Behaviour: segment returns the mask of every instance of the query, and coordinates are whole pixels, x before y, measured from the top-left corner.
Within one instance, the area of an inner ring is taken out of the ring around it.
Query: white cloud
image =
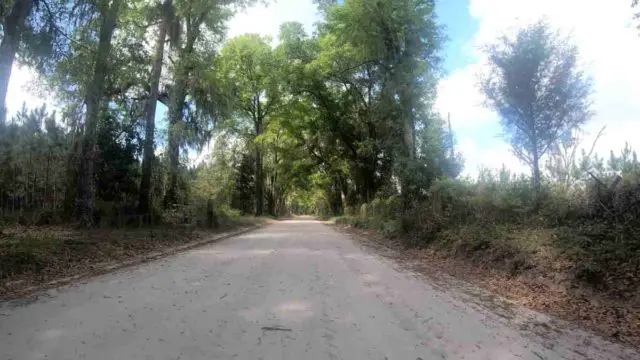
[[[321,19],[316,7],[312,0],[280,0],[267,6],[259,4],[251,7],[237,14],[229,23],[229,30],[227,34],[229,38],[246,33],[258,33],[262,35],[270,35],[275,41],[279,32],[279,28],[282,23],[292,21],[296,21],[302,23],[309,34],[313,33],[313,24]]]
[[[495,113],[483,106],[484,98],[475,85],[477,79],[477,75],[482,67],[478,64],[473,64],[453,73],[449,76],[438,83],[437,89],[438,97],[435,104],[436,109],[443,115],[450,114],[452,125],[455,129],[480,125],[495,122]]]
[[[512,163],[513,156],[504,151],[506,145],[500,141],[493,141],[491,146],[478,147],[479,139],[462,130],[481,124],[494,124],[498,121],[497,117],[478,105],[483,100],[475,85],[475,76],[482,65],[482,55],[478,49],[482,45],[495,40],[499,35],[511,33],[518,28],[544,17],[555,27],[570,34],[579,48],[585,72],[594,79],[593,109],[596,114],[585,130],[593,136],[606,124],[607,128],[595,151],[607,155],[609,150],[617,151],[627,142],[640,151],[640,91],[640,34],[632,24],[632,12],[627,2],[603,0],[542,0],[532,1],[496,0],[470,0],[469,10],[471,15],[479,21],[479,27],[468,49],[476,56],[476,63],[454,72],[439,85],[438,109],[444,114],[448,111],[452,112],[452,126],[466,135],[459,140],[468,159],[484,159],[482,163],[488,166],[498,162],[495,157],[503,158],[506,164]],[[464,173],[473,174],[477,170],[467,167]]]
[[[509,169],[517,173],[529,173],[528,166],[522,164],[511,152],[508,144],[502,141],[496,141],[491,147],[482,147],[475,141],[465,137],[458,142],[458,146],[460,150],[464,155],[465,167],[463,175],[475,177],[481,168],[500,169],[503,165]]]

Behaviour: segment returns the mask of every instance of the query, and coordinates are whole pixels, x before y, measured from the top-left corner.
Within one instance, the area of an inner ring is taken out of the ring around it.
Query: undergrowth
[[[61,256],[61,250],[64,245],[64,239],[52,232],[48,231],[39,231],[35,232],[26,232],[8,236],[4,239],[0,238],[0,279],[26,272],[39,273],[51,263],[51,256]]]
[[[570,262],[570,268],[564,270],[573,281],[613,296],[625,298],[636,296],[640,286],[640,235],[637,231],[640,226],[640,175],[635,173],[625,174],[621,177],[604,177],[598,182],[583,182],[570,187],[547,183],[536,197],[528,177],[486,173],[476,181],[448,179],[434,182],[424,199],[414,204],[409,211],[403,211],[399,197],[377,199],[356,209],[349,208],[344,217],[337,219],[337,223],[347,223],[354,227],[376,230],[387,237],[399,240],[407,247],[426,248],[446,256],[463,258],[479,266],[502,270],[514,276],[533,269],[544,273],[556,271],[555,262]]]
[[[0,293],[8,282],[36,282],[85,271],[89,271],[97,264],[118,261],[203,239],[212,233],[228,231],[232,229],[264,224],[270,218],[241,216],[237,213],[220,211],[217,215],[217,225],[214,229],[203,225],[195,221],[175,224],[168,222],[155,225],[146,225],[142,227],[102,228],[82,230],[67,226],[25,226],[18,224],[6,225],[0,233]],[[174,218],[184,219],[183,215]]]

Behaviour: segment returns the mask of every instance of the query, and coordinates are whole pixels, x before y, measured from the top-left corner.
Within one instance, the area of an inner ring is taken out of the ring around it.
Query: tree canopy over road
[[[581,67],[580,50],[571,38],[542,19],[497,39],[483,50],[487,61],[477,79],[486,104],[501,120],[502,134],[516,156],[532,170],[530,174],[515,174],[509,169],[483,169],[474,177],[460,177],[465,165],[449,121],[434,109],[447,34],[435,14],[435,0],[316,0],[321,19],[310,32],[299,22],[282,23],[275,38],[250,33],[228,38],[226,27],[235,14],[257,3],[252,0],[4,0],[0,2],[0,265],[0,279],[23,272],[40,272],[48,267],[35,251],[47,237],[37,238],[35,246],[24,248],[22,228],[4,236],[1,228],[61,226],[78,230],[173,225],[179,227],[218,226],[221,220],[249,215],[278,217],[294,214],[311,214],[378,231],[409,246],[432,247],[449,255],[467,254],[473,261],[486,259],[513,275],[537,267],[556,272],[543,248],[571,265],[567,277],[607,294],[630,300],[640,287],[640,162],[629,144],[621,144],[606,157],[592,150],[600,137],[587,138],[582,129],[592,116],[592,81]],[[14,64],[28,67],[37,74],[38,87],[56,107],[24,108],[9,115],[5,103]],[[637,11],[637,0],[629,8],[630,20]]]

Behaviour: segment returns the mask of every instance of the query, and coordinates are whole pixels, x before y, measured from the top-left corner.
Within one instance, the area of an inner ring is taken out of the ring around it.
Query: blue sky
[[[451,41],[445,47],[444,51],[447,74],[439,83],[436,109],[444,116],[450,113],[459,148],[465,156],[465,174],[473,176],[481,166],[497,168],[503,164],[512,169],[522,172],[529,172],[511,153],[508,145],[499,136],[501,129],[497,115],[482,105],[484,98],[476,87],[477,76],[486,69],[486,60],[479,48],[502,35],[512,36],[520,27],[544,18],[554,27],[566,34],[570,34],[580,53],[582,70],[594,80],[593,106],[594,116],[583,130],[583,146],[590,146],[596,133],[605,125],[606,129],[596,148],[596,152],[606,156],[610,150],[619,150],[628,141],[636,150],[640,147],[640,106],[640,66],[640,34],[633,24],[629,1],[590,0],[440,0],[437,11]]]
[[[476,59],[473,53],[473,37],[477,32],[479,28],[479,21],[475,18],[471,16],[469,8],[469,0],[447,0],[438,2],[436,9],[438,20],[444,28],[447,40],[443,47],[443,66],[446,76],[450,75],[474,63]],[[489,124],[478,124],[478,126],[470,126],[456,129],[456,137],[461,138],[473,137],[480,146],[490,146],[496,139],[501,130],[498,122],[493,122]],[[453,123],[455,124],[456,117],[455,106],[449,109],[443,108],[442,115],[453,116]],[[471,171],[472,167],[467,170]]]
[[[473,61],[471,54],[468,50],[469,43],[478,29],[478,21],[469,14],[469,0],[448,0],[439,2],[436,9],[438,19],[444,27],[448,40],[444,47],[444,70],[449,73],[468,65]]]
[[[621,149],[627,141],[636,149],[640,148],[640,98],[640,32],[634,27],[629,1],[589,0],[439,0],[435,9],[449,39],[443,49],[445,73],[439,83],[436,109],[444,118],[450,113],[459,148],[465,157],[465,174],[473,176],[480,167],[499,168],[503,164],[512,169],[523,172],[529,171],[510,152],[509,147],[498,135],[500,131],[499,119],[494,113],[482,106],[483,98],[476,85],[477,76],[485,67],[485,59],[479,47],[495,40],[498,36],[514,34],[518,28],[544,17],[556,28],[571,35],[581,53],[583,70],[594,79],[593,110],[596,116],[584,127],[584,143],[590,145],[593,137],[603,126],[607,127],[595,150],[604,156],[612,149]],[[278,0],[269,6],[257,5],[238,14],[230,21],[228,37],[250,32],[276,37],[280,24],[287,21],[300,21],[310,33],[319,16],[312,0]],[[33,71],[15,66],[11,80],[7,102],[10,113],[18,110],[24,100],[29,107],[53,100],[24,87],[33,81]],[[159,124],[164,122],[164,107],[160,105],[157,117]]]

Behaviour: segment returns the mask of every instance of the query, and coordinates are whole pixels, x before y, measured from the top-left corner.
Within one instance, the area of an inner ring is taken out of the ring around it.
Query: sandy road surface
[[[455,289],[439,290],[413,274],[399,270],[391,261],[364,251],[349,238],[322,224],[310,221],[283,221],[260,230],[159,261],[96,278],[85,283],[56,290],[32,303],[17,302],[0,304],[0,359],[90,359],[266,359],[387,359],[391,360],[468,359],[640,359],[636,353],[579,331],[551,331],[553,336],[541,336],[522,330],[533,318],[524,317],[517,326],[490,311],[470,305],[455,294]]]

